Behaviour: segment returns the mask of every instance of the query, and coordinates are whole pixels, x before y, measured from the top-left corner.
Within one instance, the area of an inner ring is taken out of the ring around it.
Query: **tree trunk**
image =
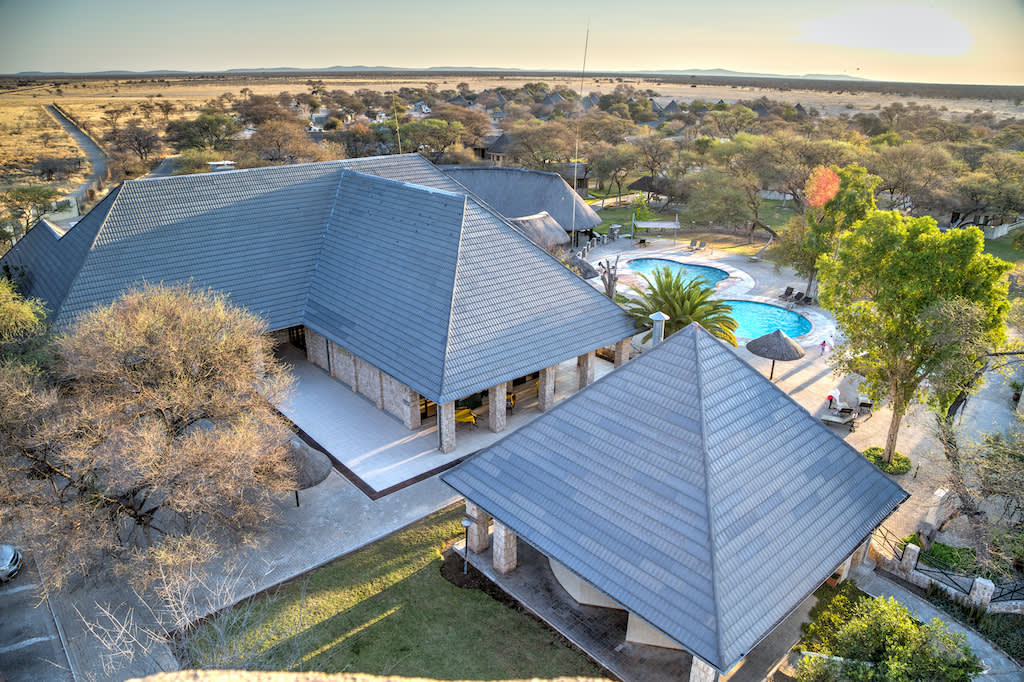
[[[805,296],[809,296],[811,292],[816,275],[816,270],[812,270],[808,278],[807,282],[807,286],[804,293]]]
[[[893,415],[889,427],[884,448],[883,456],[883,460],[887,463],[891,462],[895,451],[898,433],[901,425],[902,419],[907,409],[907,404],[894,403],[893,408]]]

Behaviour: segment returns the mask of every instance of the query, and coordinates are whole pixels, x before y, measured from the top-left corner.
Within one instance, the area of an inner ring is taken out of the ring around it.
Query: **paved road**
[[[68,197],[78,199],[84,196],[90,184],[96,180],[105,177],[107,172],[106,155],[89,137],[51,105],[46,105],[45,109],[74,139],[77,144],[86,152],[92,167],[92,173],[89,179],[71,193]]]
[[[40,602],[36,593],[39,577],[34,561],[26,555],[24,569],[18,577],[11,582],[0,585],[0,675],[10,682],[73,681],[68,662],[47,602]]]
[[[180,157],[180,155],[173,155],[163,158],[161,161],[153,170],[148,173],[145,177],[149,178],[160,177],[166,177],[173,174],[177,167],[177,161]]]

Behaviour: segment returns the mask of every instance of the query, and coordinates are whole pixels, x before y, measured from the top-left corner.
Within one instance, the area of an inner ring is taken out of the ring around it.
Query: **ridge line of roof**
[[[324,223],[319,233],[317,250],[313,260],[313,266],[306,284],[306,290],[303,298],[301,316],[302,321],[305,326],[306,323],[306,314],[310,292],[313,286],[313,282],[319,269],[321,257],[326,240],[327,232],[329,231],[333,216],[337,207],[343,182],[347,172],[353,172],[343,166],[335,188],[333,199],[330,210],[324,220]]]
[[[447,365],[451,348],[452,330],[454,319],[455,302],[461,266],[461,256],[466,227],[466,212],[469,199],[467,195],[452,194],[455,196],[461,196],[462,200],[461,220],[459,230],[458,246],[456,250],[451,290],[451,296],[448,307],[448,321],[445,333],[443,360],[441,371],[441,380],[438,395],[444,397],[447,383]]]
[[[84,251],[84,256],[78,264],[78,268],[74,276],[68,284],[60,304],[53,312],[52,320],[56,321],[60,316],[61,311],[75,287],[88,261],[94,252],[94,246],[104,228],[112,210],[118,201],[126,183],[122,182],[109,193],[100,203],[101,204],[109,199],[110,203],[98,224],[89,241],[88,247]],[[67,320],[67,324],[71,324],[74,320]],[[85,216],[91,215],[91,210]]]
[[[710,584],[714,609],[716,635],[715,640],[716,654],[719,661],[724,665],[726,659],[722,647],[722,623],[718,581],[719,577],[717,553],[715,551],[715,540],[714,517],[711,507],[711,485],[709,473],[706,412],[703,400],[703,376],[700,359],[701,352],[700,341],[700,331],[710,334],[696,322],[692,322],[689,326],[693,331],[694,354],[698,359],[695,365],[697,397],[699,409],[701,448],[705,490],[704,496],[709,539],[711,579]]]

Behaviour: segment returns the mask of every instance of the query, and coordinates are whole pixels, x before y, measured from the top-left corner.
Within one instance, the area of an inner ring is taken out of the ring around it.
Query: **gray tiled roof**
[[[559,404],[545,414],[442,475],[442,479],[534,546],[718,669],[726,672],[827,576],[908,495],[814,417],[702,328],[692,325]]]
[[[109,303],[125,290],[143,282],[188,283],[225,292],[232,301],[264,316],[272,330],[304,323],[434,401],[446,402],[625,338],[635,330],[621,309],[524,237],[505,219],[419,155],[403,155],[141,180],[125,183],[61,238],[43,223],[29,232],[1,261],[27,266],[27,294],[43,298],[61,327],[95,305]]]
[[[444,172],[502,215],[509,218],[517,218],[534,215],[544,210],[568,232],[575,223],[576,230],[590,229],[601,224],[603,219],[566,183],[560,174],[519,168],[491,167],[450,166],[444,168]]]

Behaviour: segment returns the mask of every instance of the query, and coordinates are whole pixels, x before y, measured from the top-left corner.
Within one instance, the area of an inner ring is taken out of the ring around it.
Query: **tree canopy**
[[[35,556],[49,576],[46,589],[60,589],[69,579],[132,564],[131,575],[143,583],[162,562],[206,558],[226,533],[245,533],[267,521],[274,512],[274,495],[291,489],[293,474],[285,456],[289,431],[272,404],[290,385],[290,376],[272,354],[261,319],[228,304],[223,296],[181,288],[146,286],[82,317],[56,341],[57,362],[46,374],[19,362],[0,362],[0,472],[6,492],[0,501],[0,515],[18,517]]]
[[[947,325],[939,307],[949,302],[961,301],[978,306],[977,341],[969,347],[998,346],[1005,340],[1005,321],[1009,308],[1006,283],[1000,281],[1011,265],[983,252],[982,232],[975,227],[941,232],[932,218],[907,218],[894,211],[872,211],[847,234],[841,237],[836,254],[826,254],[818,261],[820,269],[819,296],[822,306],[834,314],[843,341],[831,358],[837,369],[864,375],[870,395],[888,398],[893,412],[883,458],[891,461],[901,421],[912,399],[928,396],[938,404],[952,399],[950,383],[944,378],[972,359],[960,357],[957,363],[949,360],[962,352],[963,343],[952,343],[940,331]]]

